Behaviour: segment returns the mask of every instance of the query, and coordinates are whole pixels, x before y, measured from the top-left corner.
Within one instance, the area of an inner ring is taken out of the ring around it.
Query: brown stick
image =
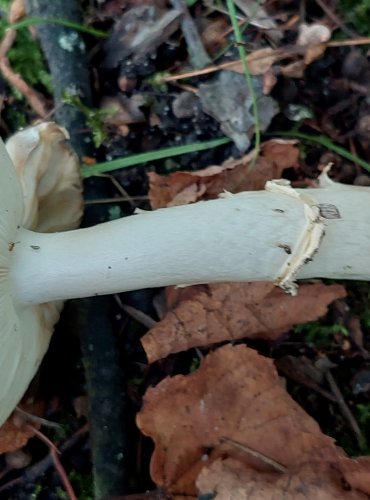
[[[356,438],[357,442],[361,450],[363,448],[365,441],[364,437],[351,411],[346,403],[338,386],[333,376],[329,370],[325,374],[327,380],[333,393],[335,396],[339,407],[343,416],[347,421]]]
[[[77,497],[74,492],[72,486],[64,469],[61,463],[59,458],[60,452],[54,444],[41,432],[32,426],[28,424],[27,427],[29,427],[42,442],[48,446],[54,465],[66,490],[70,500],[77,500]]]
[[[222,437],[222,441],[230,444],[236,447],[267,464],[278,472],[285,473],[289,470],[285,466],[277,462],[271,458],[251,448],[244,444],[240,443],[226,437]]]

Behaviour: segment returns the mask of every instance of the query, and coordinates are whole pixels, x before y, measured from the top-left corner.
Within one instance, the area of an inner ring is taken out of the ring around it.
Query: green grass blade
[[[78,31],[92,35],[101,38],[107,38],[109,35],[101,30],[97,30],[93,28],[77,23],[70,21],[66,19],[62,19],[53,17],[30,17],[13,24],[9,25],[8,27],[15,30],[23,28],[30,26],[36,26],[42,24],[55,24],[74,29]]]
[[[309,142],[319,144],[336,153],[346,159],[354,163],[359,165],[365,169],[370,172],[370,163],[359,157],[353,154],[346,149],[334,143],[327,137],[323,135],[312,135],[294,131],[286,132],[277,131],[266,135],[271,135],[283,137],[287,137],[300,139]]]
[[[203,142],[166,148],[155,151],[151,151],[109,161],[96,164],[92,166],[83,165],[81,168],[81,175],[86,178],[91,176],[113,171],[118,169],[131,167],[137,165],[148,162],[186,154],[205,150],[213,148],[229,143],[231,139],[223,137],[223,138]]]
[[[256,93],[253,84],[253,82],[248,63],[247,56],[243,43],[242,33],[237,19],[237,15],[234,0],[226,0],[226,4],[228,9],[231,22],[236,42],[238,45],[239,56],[242,64],[247,86],[252,100],[252,106],[255,125],[255,152],[251,167],[252,168],[259,154],[260,150],[261,134],[259,120],[259,113]],[[259,2],[258,1],[257,6],[258,8]]]

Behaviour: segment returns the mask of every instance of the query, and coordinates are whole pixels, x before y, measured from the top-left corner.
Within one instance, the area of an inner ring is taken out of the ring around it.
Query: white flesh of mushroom
[[[38,303],[52,300],[74,298],[168,285],[229,281],[275,281],[288,291],[294,292],[294,279],[316,277],[346,279],[370,279],[370,225],[368,221],[368,210],[370,206],[370,189],[345,186],[300,190],[269,183],[266,191],[241,193],[216,200],[142,213],[90,228],[55,234],[37,234],[21,229],[15,237],[18,242],[12,252],[9,279],[14,300],[24,304]],[[325,218],[320,215],[320,205],[332,207],[339,218]]]

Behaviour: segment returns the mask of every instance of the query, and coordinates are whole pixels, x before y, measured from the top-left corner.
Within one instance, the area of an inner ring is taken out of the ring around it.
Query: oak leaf
[[[150,469],[152,478],[157,485],[164,488],[173,495],[197,495],[196,481],[204,466],[208,469],[213,462],[230,458],[237,461],[250,478],[249,470],[253,471],[252,477],[257,477],[260,482],[271,482],[271,475],[283,478],[276,487],[281,492],[282,485],[288,486],[292,474],[302,484],[299,474],[312,476],[312,471],[320,472],[318,485],[328,482],[335,484],[333,488],[342,492],[336,498],[346,498],[346,492],[341,484],[342,475],[337,466],[338,462],[346,457],[343,451],[336,447],[332,439],[321,432],[318,425],[288,394],[283,387],[272,361],[244,345],[235,346],[227,345],[206,356],[197,371],[187,376],[181,375],[165,379],[155,387],[148,390],[144,398],[143,407],[137,417],[137,423],[142,432],[154,440],[155,448],[151,461]],[[256,453],[244,452],[243,446]],[[260,494],[259,498],[269,498]],[[281,465],[275,468],[272,463]],[[219,498],[238,498],[225,496]],[[352,496],[347,498],[363,498]]]
[[[247,468],[240,462],[229,458],[225,460],[220,459],[214,462],[208,467],[203,468],[196,482],[201,495],[212,494],[212,498],[216,500],[274,500],[278,498],[286,500],[335,500],[339,499],[350,500],[364,500],[369,497],[363,492],[343,489],[343,477],[333,468],[332,464],[322,463],[318,464],[312,463],[290,470],[288,474],[279,474],[275,472],[260,472],[256,474],[255,469]]]
[[[288,295],[271,283],[263,282],[253,283],[231,283],[200,285],[182,289],[167,288],[168,314],[140,339],[150,363],[170,354],[227,340],[235,340],[245,338],[255,338],[275,340],[290,329],[296,324],[314,320],[324,315],[330,302],[347,295],[342,285],[325,285],[321,283],[309,284],[301,284],[299,294],[294,297]]]
[[[150,202],[153,209],[192,203],[204,199],[216,198],[222,191],[238,192],[248,190],[258,190],[263,189],[266,181],[280,177],[284,169],[298,166],[299,151],[294,140],[285,140],[273,139],[262,144],[260,155],[251,169],[254,152],[245,155],[237,160],[227,160],[221,165],[214,165],[198,171],[191,172],[179,171],[163,177],[153,172],[148,173],[150,186],[149,195]]]

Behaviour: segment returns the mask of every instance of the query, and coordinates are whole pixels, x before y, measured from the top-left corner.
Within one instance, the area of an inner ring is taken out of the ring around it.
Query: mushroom
[[[15,168],[22,189],[23,203],[23,216],[22,227],[40,232],[49,232],[64,231],[78,227],[82,216],[83,201],[82,196],[82,183],[79,173],[79,160],[66,143],[69,137],[67,131],[54,123],[50,122],[27,128],[13,135],[6,143],[6,149]]]
[[[34,306],[48,302],[159,286],[228,281],[272,281],[294,295],[297,290],[296,279],[319,277],[349,279],[370,279],[369,255],[370,225],[367,220],[370,203],[370,189],[339,185],[331,182],[325,173],[321,179],[322,187],[318,189],[294,189],[284,180],[267,182],[265,191],[234,194],[226,193],[216,200],[140,213],[129,217],[88,228],[50,234],[38,233],[21,226],[23,203],[19,179],[2,145],[0,168],[3,194],[0,199],[0,266],[2,346],[0,366],[6,366],[7,380],[2,387],[0,397],[0,424],[7,418],[27,386],[46,348],[41,332],[29,339],[31,328],[38,328],[39,314]],[[12,359],[16,350],[17,360]]]
[[[1,291],[0,312],[0,365],[2,372],[0,391],[0,425],[4,422],[22,396],[35,373],[47,349],[54,325],[58,320],[64,302],[58,301],[45,303],[26,308],[12,299],[9,289],[8,274],[9,257],[18,244],[16,237],[18,227],[21,223],[24,228],[43,232],[68,230],[78,227],[82,214],[82,185],[79,173],[79,164],[77,158],[66,144],[67,132],[53,123],[47,123],[28,128],[12,136],[7,143],[7,152],[0,143],[0,172],[2,187],[0,206],[0,215],[3,219],[0,224],[0,287]],[[8,153],[11,158],[13,165],[9,162]]]

